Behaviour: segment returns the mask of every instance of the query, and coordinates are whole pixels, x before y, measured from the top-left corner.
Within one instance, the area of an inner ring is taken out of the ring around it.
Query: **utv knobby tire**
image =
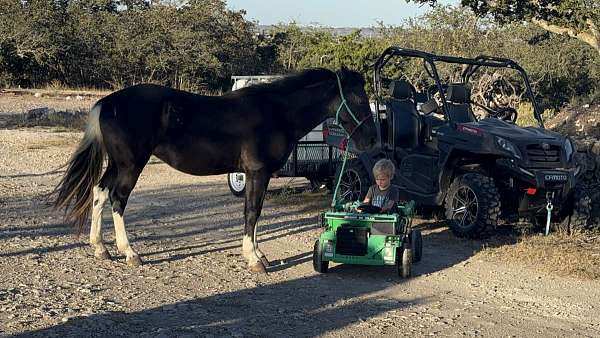
[[[445,203],[446,214],[446,218],[452,231],[457,237],[480,238],[487,236],[491,230],[497,226],[500,212],[500,204],[499,195],[493,179],[478,173],[468,173],[454,179],[448,190]],[[459,210],[460,200],[470,194],[475,195],[476,210],[471,202],[466,210],[470,210],[468,214],[460,214]],[[463,219],[465,215],[469,219]]]
[[[352,159],[347,161],[336,197],[338,200],[342,200],[346,202],[363,201],[371,184],[371,180],[367,170],[359,159]],[[333,182],[333,190],[335,190],[340,174],[342,164],[340,163],[337,168],[335,178]]]
[[[575,189],[573,199],[573,209],[571,215],[568,216],[569,225],[569,229],[570,233],[579,233],[590,229],[591,222],[592,206],[592,200],[589,194],[584,188],[577,186]]]

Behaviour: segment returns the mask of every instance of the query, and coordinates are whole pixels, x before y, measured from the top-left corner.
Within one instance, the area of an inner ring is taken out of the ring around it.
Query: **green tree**
[[[587,44],[593,48],[600,54],[600,0],[461,0],[461,5],[472,9],[477,15],[482,16],[490,15],[501,24],[526,20],[533,22],[542,28],[553,33],[566,34]],[[406,0],[421,3],[427,3],[435,5],[438,0]]]

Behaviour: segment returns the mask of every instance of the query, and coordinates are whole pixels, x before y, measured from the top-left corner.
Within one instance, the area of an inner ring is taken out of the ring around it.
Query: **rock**
[[[38,108],[32,109],[27,112],[26,119],[28,120],[32,120],[47,119],[50,114],[56,112],[52,109],[47,107],[41,107],[43,108]]]

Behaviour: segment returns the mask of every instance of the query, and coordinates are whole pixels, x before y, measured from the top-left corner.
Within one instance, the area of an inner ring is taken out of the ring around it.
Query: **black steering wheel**
[[[489,111],[489,115],[492,117],[509,122],[514,123],[516,122],[518,117],[518,113],[516,109],[511,107],[502,107],[498,109]]]
[[[426,88],[427,98],[429,99],[433,98],[436,93],[439,93],[439,88],[437,84],[433,84]],[[446,91],[448,87],[448,85],[446,84],[441,84],[443,90]]]
[[[501,107],[497,109],[494,109],[478,103],[472,100],[470,103],[481,108],[486,112],[487,112],[489,117],[495,118],[512,123],[516,123],[518,117],[518,113],[516,109],[511,107]]]
[[[367,204],[361,204],[363,205],[359,205],[356,209],[364,213],[372,214],[376,214],[381,212],[382,209],[380,207]]]

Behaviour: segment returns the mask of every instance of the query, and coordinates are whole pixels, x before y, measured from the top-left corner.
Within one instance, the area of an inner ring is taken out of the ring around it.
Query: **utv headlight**
[[[572,141],[568,138],[566,138],[565,141],[564,146],[566,158],[567,161],[570,162],[574,153],[574,147]]]
[[[522,157],[520,152],[516,146],[511,142],[505,139],[500,137],[496,137],[496,142],[499,147],[503,150],[510,153],[516,158],[521,159]]]

